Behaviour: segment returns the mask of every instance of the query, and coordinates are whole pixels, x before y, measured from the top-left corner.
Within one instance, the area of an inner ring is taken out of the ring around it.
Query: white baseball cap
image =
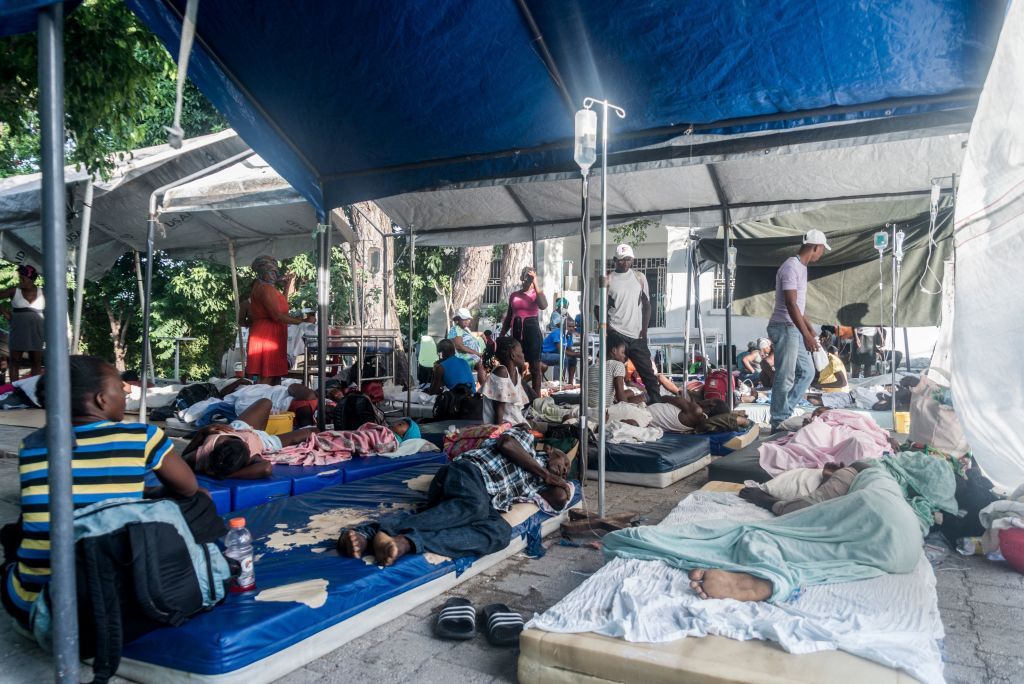
[[[633,250],[631,246],[627,244],[620,244],[616,247],[615,256],[617,258],[635,258]]]
[[[453,319],[458,320],[472,320],[472,316],[468,308],[460,308],[454,313]]]
[[[831,250],[831,248],[827,243],[825,234],[819,230],[814,229],[807,231],[803,239],[803,244],[818,245],[824,246],[826,250]]]

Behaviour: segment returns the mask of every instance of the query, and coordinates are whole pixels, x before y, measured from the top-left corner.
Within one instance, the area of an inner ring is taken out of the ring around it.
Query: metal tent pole
[[[904,346],[905,356],[905,366],[908,373],[911,372],[910,356],[910,352],[908,330],[906,327],[903,327]]]
[[[732,351],[732,308],[731,268],[729,260],[729,250],[731,234],[731,225],[726,224],[724,228],[724,251],[725,267],[724,271],[725,279],[725,325],[726,331],[725,350],[727,375],[729,379],[727,383],[728,405],[731,411],[734,407],[735,400],[734,393],[731,389],[732,385],[733,356]]]
[[[147,423],[147,371],[154,374],[153,382],[155,386],[155,371],[150,346],[150,327],[151,313],[152,279],[156,218],[155,214],[151,214],[147,226],[146,251],[146,263],[143,300],[143,352],[142,369],[140,380],[141,385],[140,406],[140,422]]]
[[[598,444],[598,483],[599,489],[598,512],[600,518],[605,516],[606,445],[607,375],[607,337],[608,333],[607,278],[607,155],[609,110],[612,109],[622,119],[625,115],[625,111],[605,100],[599,102],[588,97],[584,102],[584,106],[600,104],[602,108],[602,127],[601,134],[602,156],[602,166],[601,185],[602,191],[600,303],[598,388],[598,423],[599,427]]]
[[[686,300],[684,320],[684,362],[686,366],[684,369],[684,384],[689,380],[689,367],[692,359],[690,349],[690,336],[691,328],[690,321],[692,290],[693,269],[692,266],[692,252],[693,242],[688,235],[686,246],[686,264],[687,272],[686,295]],[[670,356],[668,365],[671,374],[672,364],[672,360]]]
[[[706,368],[707,358],[705,335],[703,321],[703,316],[700,286],[700,278],[701,274],[699,260],[699,238],[694,247],[694,303],[695,315],[697,319],[697,325],[701,355]]]
[[[327,419],[326,390],[327,355],[328,347],[328,322],[330,278],[330,227],[328,214],[325,212],[320,218],[320,222],[317,227],[318,235],[318,259],[317,282],[318,312],[317,330],[318,336],[317,350],[318,370],[318,424],[321,430],[325,429]]]
[[[413,337],[414,333],[414,316],[413,312],[415,299],[415,238],[412,226],[409,226],[410,268],[408,308],[408,355],[410,371],[411,376],[413,371],[411,365],[413,360],[412,353],[415,346]],[[413,383],[413,379],[407,379],[407,399],[406,412],[411,413],[411,390]],[[418,372],[418,353],[417,355],[417,374]]]
[[[243,343],[241,318],[240,313],[241,308],[240,295],[240,290],[238,282],[236,254],[233,240],[228,240],[228,250],[235,309],[235,316],[237,335],[237,343],[243,367],[243,374],[247,362],[245,349]]]
[[[589,454],[588,449],[589,435],[588,414],[588,379],[590,358],[589,347],[589,322],[592,309],[588,309],[589,279],[589,233],[590,229],[589,206],[589,188],[588,173],[584,171],[582,177],[581,244],[581,267],[580,271],[581,287],[581,314],[580,318],[581,354],[578,371],[580,388],[580,432],[579,436],[580,472],[580,483],[585,483],[587,478]]]
[[[88,260],[88,250],[91,222],[92,203],[94,192],[93,179],[89,177],[84,193],[80,227],[79,240],[75,278],[75,292],[73,322],[73,337],[72,348],[75,354],[80,353],[81,330],[81,321],[85,283],[85,277]]]
[[[67,254],[64,194],[64,106],[63,3],[44,6],[38,13],[38,61],[42,183],[43,271],[48,275],[44,284],[44,293],[47,303],[45,322],[45,360],[47,385],[58,390],[49,393],[46,403],[47,476],[49,492],[51,574],[49,589],[52,597],[53,623],[53,650],[57,682],[79,682],[79,656],[73,521],[72,468],[72,438],[70,393],[58,389],[70,387],[70,367],[67,342],[67,293],[65,279]]]

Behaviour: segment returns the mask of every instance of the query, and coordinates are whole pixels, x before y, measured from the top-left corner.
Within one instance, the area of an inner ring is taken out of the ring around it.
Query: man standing
[[[774,433],[780,423],[790,417],[795,406],[802,399],[815,376],[811,355],[819,344],[812,327],[804,314],[806,301],[807,265],[819,260],[826,250],[830,250],[824,233],[819,230],[810,230],[806,234],[798,254],[787,259],[779,268],[776,275],[775,307],[766,330],[774,348],[776,373],[772,390],[771,413],[771,426]]]
[[[628,359],[632,361],[640,376],[647,394],[647,404],[660,402],[660,385],[653,367],[651,355],[647,341],[648,326],[651,308],[647,281],[644,275],[631,269],[634,258],[633,248],[627,244],[619,244],[616,249],[614,260],[615,270],[608,275],[608,333],[610,338],[613,333],[626,340]]]

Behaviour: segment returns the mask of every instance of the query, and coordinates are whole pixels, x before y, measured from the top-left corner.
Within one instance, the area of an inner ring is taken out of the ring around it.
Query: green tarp
[[[891,250],[887,250],[881,264],[883,288],[880,293],[879,257],[871,238],[889,219],[879,220],[879,204],[853,204],[763,221],[737,224],[733,229],[733,243],[737,250],[737,267],[733,314],[768,318],[774,307],[775,274],[780,264],[798,251],[805,231],[814,228],[825,231],[831,248],[820,261],[809,266],[806,314],[815,324],[836,323],[844,325],[888,325],[891,321]],[[928,252],[929,215],[926,211],[905,219],[901,214],[909,209],[922,207],[922,201],[911,200],[897,205],[886,205],[891,217],[906,234],[898,304],[898,327],[936,326],[940,323],[941,297],[922,292],[919,282],[928,262],[935,274],[925,278],[924,287],[934,292],[939,291],[944,260],[952,256],[952,208],[947,201],[939,210],[931,256]],[[722,239],[700,240],[700,258],[717,264],[723,261]]]

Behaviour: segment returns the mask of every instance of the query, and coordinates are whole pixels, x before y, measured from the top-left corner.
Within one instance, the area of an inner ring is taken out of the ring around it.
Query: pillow
[[[807,496],[814,492],[822,484],[822,469],[804,468],[799,468],[782,473],[771,480],[761,485],[763,491],[780,500],[787,501]]]

